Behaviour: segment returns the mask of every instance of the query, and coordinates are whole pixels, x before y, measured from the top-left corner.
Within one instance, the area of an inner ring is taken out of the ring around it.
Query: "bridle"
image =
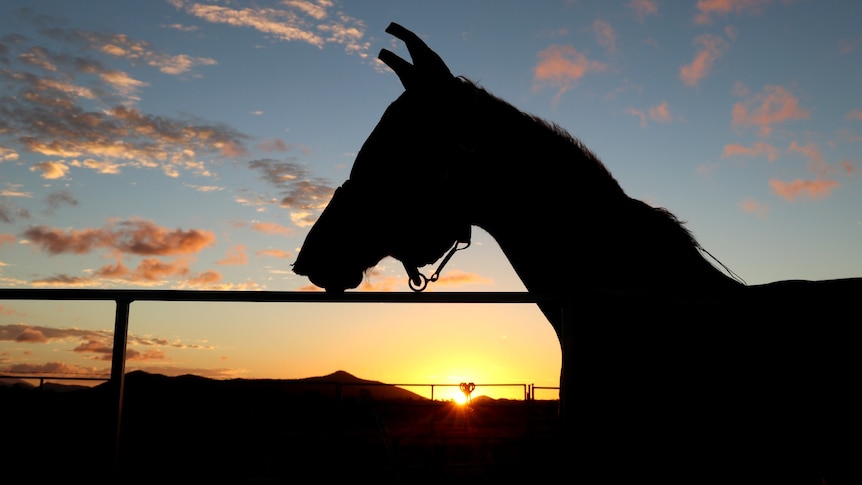
[[[426,289],[429,283],[437,281],[443,268],[457,251],[467,249],[471,243],[471,227],[467,223],[465,233],[458,237],[452,247],[442,260],[435,271],[430,277],[426,277],[417,267],[409,265],[402,261],[402,263],[408,275],[408,286],[415,292],[421,292]]]

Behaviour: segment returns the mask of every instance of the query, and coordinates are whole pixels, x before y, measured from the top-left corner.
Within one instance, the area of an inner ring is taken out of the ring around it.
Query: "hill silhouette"
[[[217,380],[189,374],[173,377],[136,371],[126,374],[119,453],[115,455],[115,404],[109,384],[66,392],[22,386],[0,385],[0,408],[5,418],[0,456],[15,469],[31,471],[41,482],[66,480],[86,469],[89,483],[290,483],[315,479],[328,482],[366,477],[374,483],[473,483],[477,479],[535,478],[553,467],[555,454],[560,451],[556,402],[476,399],[471,407],[429,400],[409,391],[377,381],[362,379],[344,371],[302,379],[241,379]],[[119,463],[118,476],[110,473]]]

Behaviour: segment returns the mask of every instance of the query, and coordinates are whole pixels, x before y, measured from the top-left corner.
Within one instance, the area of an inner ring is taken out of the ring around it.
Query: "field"
[[[518,401],[478,399],[468,406],[419,398],[406,390],[384,386],[332,386],[310,381],[245,380],[217,381],[191,376],[173,378],[136,372],[127,376],[118,456],[114,456],[113,406],[107,386],[65,392],[0,386],[0,405],[9,424],[4,427],[4,460],[39,481],[85,478],[89,483],[307,483],[312,480],[326,483],[359,481],[371,483],[473,483],[491,480],[532,482],[555,475],[554,467],[560,455],[557,401]],[[344,372],[343,379],[357,379]]]

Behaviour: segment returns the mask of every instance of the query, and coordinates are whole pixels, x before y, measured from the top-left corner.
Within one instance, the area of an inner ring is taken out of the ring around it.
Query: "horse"
[[[387,109],[359,151],[349,175],[310,230],[291,269],[331,293],[357,288],[366,272],[387,256],[403,263],[411,289],[420,291],[438,276],[426,277],[418,268],[441,261],[438,273],[455,252],[468,246],[473,225],[492,236],[529,292],[544,296],[537,304],[558,335],[562,351],[560,405],[562,426],[563,472],[588,480],[619,483],[637,480],[689,483],[721,478],[729,483],[762,483],[784,478],[783,483],[833,484],[858,448],[845,448],[839,440],[861,430],[854,416],[860,401],[851,389],[860,368],[855,334],[848,316],[859,312],[851,306],[862,290],[862,277],[823,281],[785,281],[749,286],[709,254],[673,213],[628,196],[603,163],[582,142],[557,125],[525,113],[466,78],[453,75],[441,57],[407,28],[393,22],[385,31],[406,44],[412,63],[383,48],[377,57],[396,73],[405,90]]]

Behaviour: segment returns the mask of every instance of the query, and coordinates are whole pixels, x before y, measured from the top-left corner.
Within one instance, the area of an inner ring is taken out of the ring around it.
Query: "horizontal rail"
[[[14,289],[0,289],[0,300],[84,300],[161,301],[204,302],[216,301],[233,302],[285,302],[318,303],[535,303],[542,301],[552,301],[553,298],[525,292],[354,292],[331,293],[314,291],[276,291],[194,290],[144,290],[122,289]]]

